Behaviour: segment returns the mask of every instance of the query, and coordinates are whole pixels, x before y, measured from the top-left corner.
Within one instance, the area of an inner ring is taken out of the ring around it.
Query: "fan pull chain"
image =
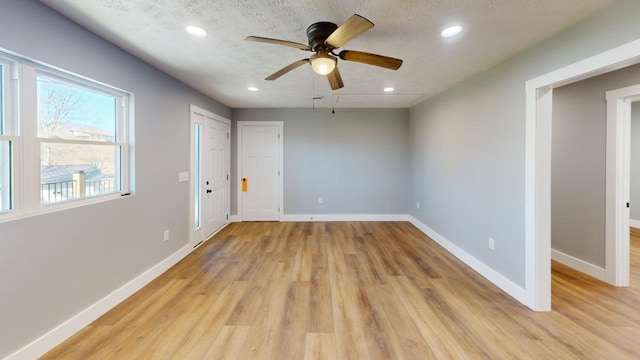
[[[332,92],[332,114],[335,114],[335,95],[333,89]]]

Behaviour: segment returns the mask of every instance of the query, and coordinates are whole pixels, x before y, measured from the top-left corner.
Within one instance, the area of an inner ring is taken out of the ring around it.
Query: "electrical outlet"
[[[318,199],[318,204],[323,204],[323,199],[324,198],[320,197]]]
[[[420,209],[420,202],[417,202],[416,205],[416,209]]]
[[[170,236],[169,230],[165,230],[164,233],[164,241],[168,241]]]
[[[495,250],[495,241],[494,239],[490,237],[488,240],[488,245],[489,249],[494,250]]]

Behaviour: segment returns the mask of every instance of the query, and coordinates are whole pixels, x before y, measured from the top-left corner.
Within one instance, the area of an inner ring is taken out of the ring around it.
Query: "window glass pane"
[[[5,69],[4,65],[0,64],[0,135],[6,134],[5,133],[5,91],[4,87],[5,81],[4,75]]]
[[[48,204],[117,192],[121,191],[120,176],[120,164],[121,150],[119,146],[105,145],[83,145],[75,144],[41,143],[41,204]]]
[[[38,108],[38,136],[42,138],[52,138],[78,140],[112,142],[116,141],[117,111],[116,112],[117,98],[64,83],[47,77],[39,76],[37,80]]]
[[[10,210],[12,207],[12,203],[11,170],[12,166],[11,157],[11,143],[8,141],[0,141],[0,211]]]
[[[200,179],[201,175],[200,162],[201,152],[200,145],[201,129],[201,125],[195,123],[194,146],[195,144],[194,153],[195,153],[194,160],[194,168],[195,174],[191,175],[194,177],[195,187],[194,191],[195,191],[194,197],[195,201],[194,217],[195,221],[194,225],[194,229],[199,229],[201,222],[201,201],[200,203],[201,195],[200,196],[201,188]]]

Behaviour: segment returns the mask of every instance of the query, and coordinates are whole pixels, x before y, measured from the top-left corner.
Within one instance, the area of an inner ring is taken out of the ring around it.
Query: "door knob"
[[[207,193],[212,193],[212,190],[211,189],[207,189],[206,192]]]

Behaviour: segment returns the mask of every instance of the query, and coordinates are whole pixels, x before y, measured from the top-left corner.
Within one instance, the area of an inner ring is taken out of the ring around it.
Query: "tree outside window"
[[[37,80],[38,104],[38,137],[42,139],[41,146],[41,203],[46,204],[120,191],[118,179],[121,150],[116,144],[117,112],[117,98],[96,92],[55,79],[39,76]]]

